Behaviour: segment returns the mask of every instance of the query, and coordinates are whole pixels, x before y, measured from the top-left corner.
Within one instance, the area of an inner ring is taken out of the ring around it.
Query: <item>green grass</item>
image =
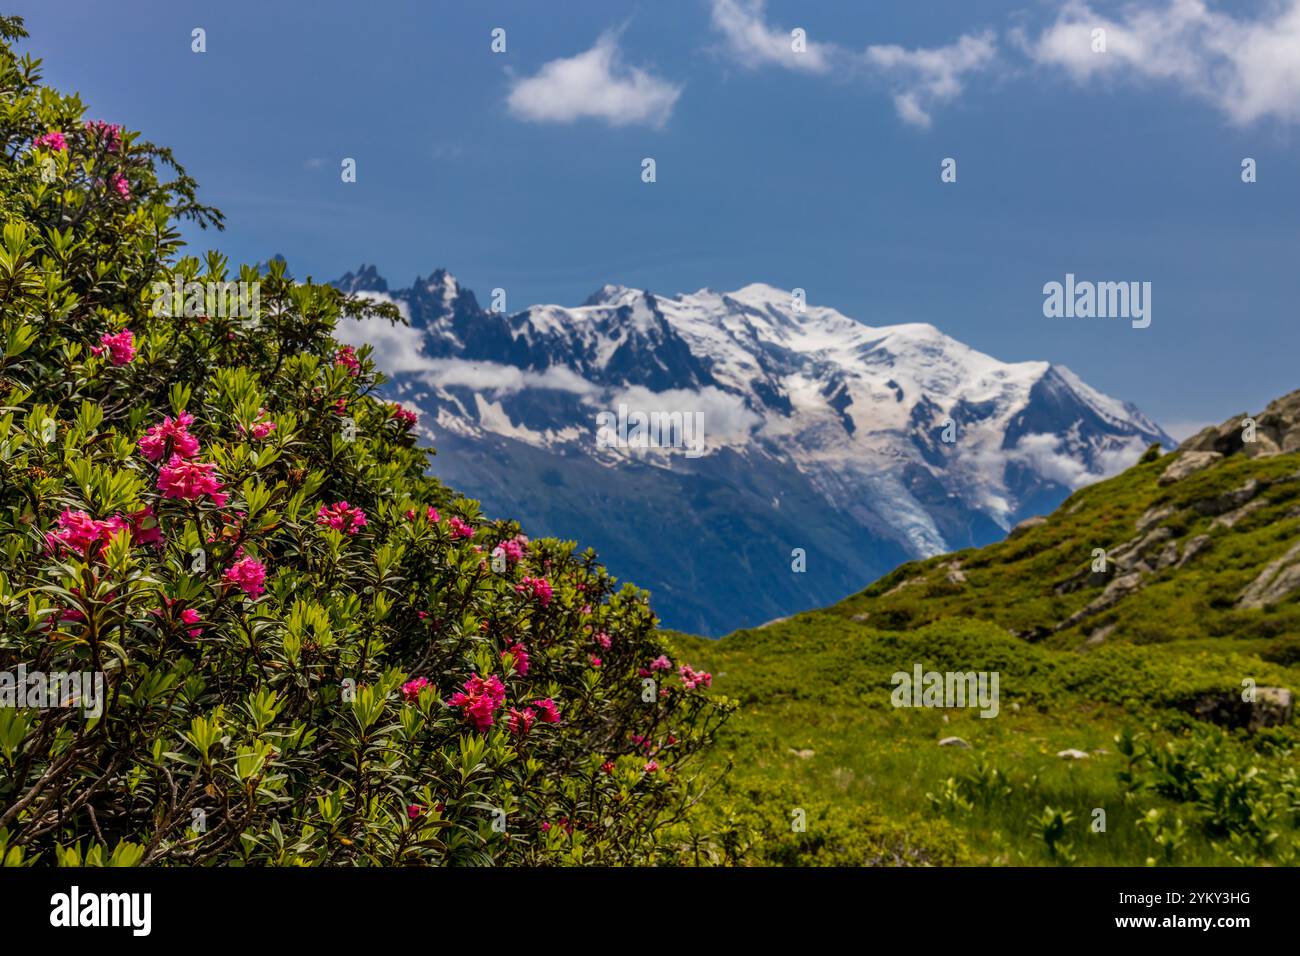
[[[1218,729],[1191,715],[1189,704],[1207,694],[1240,695],[1244,681],[1300,689],[1300,606],[1293,597],[1267,610],[1234,610],[1235,597],[1263,567],[1296,540],[1300,518],[1285,516],[1297,504],[1299,455],[1260,460],[1234,458],[1167,488],[1155,483],[1170,459],[1149,463],[1075,494],[1046,524],[991,547],[910,564],[836,606],[714,641],[671,633],[680,658],[714,673],[713,691],[740,703],[710,759],[730,772],[703,802],[700,816],[748,847],[744,858],[755,863],[903,863],[1139,865],[1151,860],[1179,865],[1296,862],[1300,815],[1300,730],[1292,725],[1252,732]],[[1211,533],[1212,547],[1185,567],[1150,574],[1146,588],[1081,626],[1043,633],[1100,594],[1101,584],[1060,595],[1053,587],[1089,565],[1093,547],[1112,549],[1135,536],[1134,523],[1148,508],[1172,504],[1178,537]],[[919,663],[928,671],[998,671],[1001,713],[986,720],[975,709],[894,708],[890,675]],[[1192,503],[1240,486],[1249,476],[1273,483],[1259,496],[1267,505],[1233,529],[1208,530],[1212,517],[1195,512]],[[1180,820],[1185,833],[1168,853],[1139,821],[1151,810],[1162,812],[1164,835]],[[1115,738],[1127,729],[1149,753],[1132,768],[1136,785],[1123,779],[1131,764]],[[1042,837],[1049,807],[1073,816],[1053,848]],[[1081,647],[1088,633],[1107,623],[1115,627],[1101,646]],[[1067,761],[1055,755],[1066,748],[1087,751],[1088,759]],[[946,577],[954,557],[967,579],[954,585]],[[961,736],[972,749],[937,745],[946,736]],[[1105,832],[1092,829],[1098,808],[1105,811]],[[807,830],[791,826],[802,807]]]

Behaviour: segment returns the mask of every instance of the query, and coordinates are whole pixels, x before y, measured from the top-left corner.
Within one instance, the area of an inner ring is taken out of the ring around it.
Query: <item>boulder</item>
[[[1263,412],[1253,418],[1255,425],[1253,441],[1246,441],[1245,419],[1252,417],[1244,413],[1234,417],[1217,426],[1210,426],[1183,442],[1179,448],[1179,452],[1213,452],[1222,455],[1244,454],[1248,457],[1265,457],[1281,454],[1287,454],[1300,450],[1300,389],[1272,401]]]
[[[1243,591],[1237,600],[1236,607],[1246,609],[1263,608],[1278,602],[1300,587],[1300,543],[1296,543],[1282,556],[1269,563]]]
[[[1208,534],[1200,534],[1188,539],[1184,544],[1182,554],[1177,565],[1181,568],[1209,547],[1212,541]]]
[[[942,739],[938,742],[939,746],[954,746],[965,749],[971,749],[971,745],[962,738],[954,736],[950,736]]]
[[[1162,473],[1158,479],[1158,485],[1169,485],[1205,468],[1209,467],[1219,461],[1224,457],[1221,453],[1212,451],[1180,451],[1175,460]]]
[[[1048,519],[1044,516],[1033,516],[1023,520],[1013,527],[1007,536],[1008,539],[1014,538],[1036,527],[1046,524]]]
[[[1174,514],[1174,508],[1170,506],[1157,506],[1147,510],[1136,522],[1136,529],[1139,533],[1143,533],[1149,528],[1170,517]]]
[[[1251,514],[1265,507],[1268,502],[1257,500],[1248,503],[1234,510],[1215,518],[1210,526],[1212,530],[1221,528],[1230,529]]]
[[[1265,727],[1285,725],[1291,721],[1294,713],[1294,694],[1290,689],[1279,687],[1256,687],[1253,701],[1242,700],[1242,691],[1235,689],[1201,695],[1190,702],[1189,710],[1198,718],[1232,728],[1244,728],[1254,731]]]
[[[1219,515],[1241,507],[1254,498],[1266,486],[1257,479],[1251,478],[1240,487],[1231,491],[1219,495],[1197,500],[1192,503],[1192,507],[1204,515]]]

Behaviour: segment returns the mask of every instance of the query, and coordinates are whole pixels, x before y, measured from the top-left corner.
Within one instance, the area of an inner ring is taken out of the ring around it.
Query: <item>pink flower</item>
[[[449,521],[450,532],[452,539],[463,538],[472,538],[475,533],[474,529],[469,525],[458,517],[453,516]]]
[[[126,519],[130,526],[134,542],[140,545],[162,544],[163,538],[152,505],[147,505],[140,510],[127,515]]]
[[[666,656],[661,654],[657,659],[652,662],[650,666],[652,670],[670,670],[672,666],[670,661]]]
[[[219,507],[224,506],[228,496],[221,491],[222,484],[215,475],[216,465],[182,459],[179,454],[173,454],[167,465],[159,471],[158,488],[166,499],[196,500],[206,495]]]
[[[481,732],[494,724],[494,712],[505,702],[505,688],[499,678],[493,675],[485,680],[475,673],[463,684],[464,692],[457,692],[447,701],[450,706],[462,708],[463,715]]]
[[[111,124],[98,120],[87,121],[84,125],[85,130],[93,137],[102,137],[108,149],[113,151],[117,150],[121,142],[122,126],[115,124]]]
[[[540,719],[545,723],[555,724],[560,722],[561,716],[554,701],[550,697],[544,700],[535,702],[535,706],[540,712]]]
[[[648,774],[653,774],[660,768],[656,761],[650,759],[644,766],[644,771]]]
[[[353,347],[349,345],[345,345],[338,350],[335,357],[335,365],[346,367],[350,376],[357,376],[360,371],[360,363]]]
[[[536,711],[531,707],[525,707],[521,710],[514,708],[510,710],[507,722],[507,727],[510,733],[521,736],[528,734],[536,718]]]
[[[598,656],[593,654],[589,655],[589,659],[590,663],[593,668],[598,668],[602,666],[602,659]]]
[[[200,613],[191,608],[181,611],[181,619],[185,624],[194,625],[201,623],[202,619]],[[199,636],[202,632],[202,628],[198,627],[191,627],[188,632],[190,637],[195,638]]]
[[[367,525],[367,519],[365,513],[360,508],[352,507],[345,501],[341,501],[330,507],[322,505],[317,516],[317,523],[321,525],[327,525],[333,529],[343,531],[349,535],[355,535],[359,528]]]
[[[435,524],[441,520],[439,513],[436,508],[429,506],[426,511],[426,518],[430,524]],[[417,515],[414,510],[408,510],[405,514],[407,520],[415,521]]]
[[[551,824],[547,821],[543,821],[540,825],[541,832],[548,832],[551,828]]]
[[[96,554],[101,554],[119,531],[129,527],[129,523],[119,516],[114,516],[108,519],[100,520],[93,519],[85,512],[65,509],[58,518],[59,530],[47,534],[47,541],[52,548],[61,545],[83,555],[88,555],[92,548],[96,548]]]
[[[684,687],[689,690],[694,690],[698,685],[707,688],[711,685],[712,675],[702,671],[694,671],[688,664],[682,664],[679,669],[679,673],[682,679]]]
[[[110,187],[119,194],[120,197],[125,200],[130,200],[132,195],[129,182],[123,174],[114,172],[110,177],[108,182]]]
[[[62,133],[57,131],[51,131],[38,137],[33,140],[33,146],[36,147],[48,148],[54,151],[65,151],[67,147],[66,139]]]
[[[517,536],[516,538],[507,540],[500,543],[492,552],[494,556],[499,555],[503,555],[509,563],[516,563],[524,557],[524,546],[519,539],[523,536]]]
[[[251,434],[257,440],[263,440],[278,427],[275,423],[266,419],[268,413],[265,408],[259,408],[258,413],[258,419],[252,423],[251,427],[247,429],[242,425],[237,426],[240,434]]]
[[[614,762],[607,760],[601,766],[601,771],[606,774],[611,774],[615,768]]]
[[[245,557],[237,562],[225,572],[223,578],[226,582],[235,586],[242,590],[249,596],[256,600],[265,590],[266,566],[261,562],[249,557]]]
[[[110,353],[110,359],[113,365],[118,366],[129,364],[136,355],[133,334],[129,329],[125,329],[115,335],[105,333],[100,337],[101,346],[91,348],[92,354],[99,355],[107,348]]]
[[[185,458],[193,457],[199,450],[199,442],[187,430],[194,420],[192,416],[185,412],[181,412],[174,421],[169,417],[165,417],[162,424],[150,427],[138,443],[143,455],[150,461],[159,461],[169,453]]]
[[[403,684],[401,690],[406,701],[411,702],[417,701],[421,690],[431,684],[426,677],[418,677]]]
[[[602,631],[594,634],[594,639],[601,648],[607,650],[611,647],[612,641],[609,635],[606,632]]]
[[[423,813],[423,807],[418,804],[412,804],[407,807],[407,813],[408,819],[414,821]]]
[[[525,594],[539,600],[543,607],[549,606],[553,595],[552,585],[544,578],[525,577],[514,587],[518,593]]]
[[[407,427],[414,427],[418,420],[418,414],[400,405],[395,404],[390,407],[390,417],[401,425]]]
[[[529,668],[529,657],[526,647],[521,643],[515,642],[501,652],[502,659],[507,655],[511,655],[514,660],[515,671],[521,676],[527,675]]]
[[[181,621],[188,625],[197,625],[201,623],[202,619],[198,612],[190,607],[183,610],[179,616]],[[157,616],[161,617],[171,611],[179,600],[163,596],[163,606],[155,609],[151,613]],[[189,637],[198,637],[203,629],[199,627],[191,627],[188,631]]]

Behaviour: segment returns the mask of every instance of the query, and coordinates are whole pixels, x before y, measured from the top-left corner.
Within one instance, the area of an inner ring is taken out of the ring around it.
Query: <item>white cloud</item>
[[[962,91],[962,75],[991,67],[997,56],[997,45],[993,32],[986,31],[979,34],[962,35],[956,42],[942,47],[906,49],[897,45],[873,45],[868,47],[865,54],[867,62],[895,84],[894,104],[901,118],[910,124],[927,128],[932,122],[931,111],[937,104],[955,99]]]
[[[458,359],[426,359],[424,380],[432,385],[444,388],[458,386],[499,395],[513,394],[527,388],[536,388],[568,392],[580,395],[591,395],[597,391],[595,386],[567,367],[555,366],[539,372],[493,362]]]
[[[601,120],[613,126],[642,124],[661,128],[666,123],[683,88],[639,68],[622,64],[616,33],[605,33],[591,49],[572,57],[554,60],[543,65],[534,76],[515,79],[507,99],[508,108],[516,117],[535,122],[569,123],[584,118]]]
[[[1173,83],[1211,103],[1235,123],[1243,124],[1270,116],[1289,122],[1300,122],[1300,0],[1283,0],[1252,21],[1213,11],[1201,0],[1169,0],[1158,6],[1130,7],[1115,18],[1100,15],[1082,0],[1071,0],[1059,13],[1055,22],[1034,39],[1024,38],[1022,44],[1035,63],[1064,69],[1076,82],[1085,83],[1097,76],[1130,77]],[[1106,52],[1093,52],[1093,29],[1105,29]]]
[[[836,48],[832,45],[819,44],[807,39],[803,52],[794,52],[792,32],[768,26],[764,18],[765,0],[712,0],[712,21],[714,28],[722,34],[729,52],[741,65],[751,68],[767,65],[779,65],[795,70],[819,73],[829,71]]]
[[[700,389],[676,389],[654,392],[643,386],[636,385],[615,391],[604,406],[605,410],[616,411],[619,403],[625,403],[631,411],[693,414],[697,412],[702,413],[702,425],[709,444],[734,442],[746,439],[754,428],[761,423],[761,418],[746,406],[740,397],[711,386]]]
[[[499,395],[512,394],[526,388],[539,388],[563,391],[585,396],[597,393],[597,387],[566,367],[557,366],[538,372],[498,363],[454,358],[432,358],[423,352],[424,332],[406,325],[394,325],[382,319],[351,319],[344,317],[336,325],[335,337],[342,343],[358,347],[369,344],[373,349],[372,361],[387,374],[419,374],[428,384],[438,387],[460,386]],[[387,296],[376,293],[359,293],[364,297],[392,302]],[[400,309],[406,314],[406,303],[398,303]]]
[[[947,46],[909,49],[896,45],[871,45],[860,55],[834,43],[808,43],[805,53],[794,53],[789,31],[769,25],[765,19],[765,0],[710,0],[713,28],[720,33],[733,60],[750,69],[771,65],[817,73],[835,72],[844,75],[868,73],[892,85],[894,106],[902,119],[909,124],[928,128],[934,106],[955,99],[962,91],[963,75],[991,67],[997,58],[997,43],[993,32],[963,35]]]
[[[1117,439],[1096,452],[1091,470],[1078,459],[1061,450],[1061,437],[1050,433],[1035,433],[1022,436],[1015,448],[1007,451],[1007,461],[1020,463],[1046,480],[1057,483],[1072,490],[1119,473],[1135,463],[1146,447],[1142,440],[1135,437],[1125,440]]]

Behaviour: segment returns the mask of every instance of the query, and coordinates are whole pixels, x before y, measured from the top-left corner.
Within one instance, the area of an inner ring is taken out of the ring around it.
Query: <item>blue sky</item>
[[[749,0],[442,2],[115,2],[14,0],[52,84],[81,92],[91,115],[126,124],[171,147],[229,220],[226,233],[190,233],[195,250],[216,246],[239,262],[284,253],[296,275],[328,279],[370,261],[396,286],[444,265],[481,296],[502,286],[512,310],[540,301],[574,305],[607,281],[671,293],[760,282],[791,288],[871,324],[923,320],[1001,359],[1061,361],[1104,392],[1133,401],[1174,431],[1261,406],[1300,385],[1296,304],[1300,290],[1300,0],[1243,3],[1155,0],[1138,4],[1001,2],[805,3]],[[1084,280],[1152,282],[1152,324],[1044,318],[1042,286],[1070,272]],[[944,157],[957,159],[957,183],[939,182]],[[1242,158],[1257,160],[1258,182],[1241,182]],[[641,182],[642,158],[656,159],[657,183]],[[357,160],[357,182],[341,182],[342,158]],[[193,28],[206,30],[207,53],[190,52]],[[491,31],[506,29],[506,53],[491,52]],[[806,52],[791,51],[791,29],[807,31]],[[1090,49],[1096,27],[1107,30],[1105,53]]]

